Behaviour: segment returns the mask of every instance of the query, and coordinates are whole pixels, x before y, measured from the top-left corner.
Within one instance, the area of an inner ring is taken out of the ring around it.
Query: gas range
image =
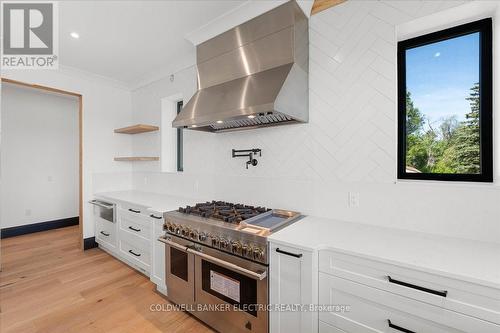
[[[267,243],[267,236],[299,219],[301,215],[297,212],[238,204],[219,201],[210,201],[212,202],[199,203],[193,206],[180,207],[177,211],[166,212],[164,228],[168,234],[199,244],[205,245],[218,250],[259,263],[268,264]]]

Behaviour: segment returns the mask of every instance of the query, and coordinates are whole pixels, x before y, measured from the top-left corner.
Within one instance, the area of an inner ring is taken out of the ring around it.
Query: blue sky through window
[[[464,120],[466,113],[470,112],[470,105],[466,99],[469,95],[470,88],[479,81],[479,32],[478,32],[406,50],[406,79],[407,89],[410,93],[415,106],[427,117],[431,123],[438,125],[443,118],[456,115],[458,121]]]

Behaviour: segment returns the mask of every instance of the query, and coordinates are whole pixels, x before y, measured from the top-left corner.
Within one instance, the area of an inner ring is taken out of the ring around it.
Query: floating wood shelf
[[[149,132],[158,131],[159,127],[157,126],[141,124],[131,126],[117,129],[114,130],[115,133],[130,134],[135,134]]]
[[[158,161],[159,159],[159,157],[115,157],[114,160],[117,161]]]

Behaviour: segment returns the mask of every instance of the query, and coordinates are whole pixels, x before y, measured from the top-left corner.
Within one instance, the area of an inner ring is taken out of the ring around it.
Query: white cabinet
[[[317,304],[317,265],[314,263],[318,260],[313,252],[282,245],[278,243],[271,242],[269,247],[270,251],[270,281],[270,302],[271,306],[270,319],[270,333],[309,333],[318,331],[318,321],[317,312],[310,310],[312,309],[293,311],[277,311],[276,307],[288,308],[295,305],[299,305],[309,307]]]
[[[164,222],[162,213],[155,211],[149,211],[149,217],[151,229],[151,247],[152,263],[150,277],[151,281],[157,285],[157,290],[162,293],[166,295],[167,291],[166,288],[165,273],[165,246],[163,242],[158,241],[158,238],[164,234],[163,227]]]
[[[329,250],[320,250],[319,255],[319,303],[326,305],[349,305],[348,310],[340,311],[334,308],[319,313],[320,332],[336,332],[334,329],[349,333],[374,332],[426,332],[431,333],[500,332],[500,326],[494,323],[498,321],[499,290],[437,275],[415,269],[411,269],[388,263]]]
[[[165,295],[167,294],[165,276],[165,248],[164,243],[158,241],[158,238],[164,234],[163,227],[164,221],[162,212],[149,209],[146,207],[130,203],[117,201],[115,209],[115,223],[103,220],[97,215],[95,216],[96,234],[96,240],[100,247],[137,270],[150,277],[150,280],[157,286],[157,290]]]

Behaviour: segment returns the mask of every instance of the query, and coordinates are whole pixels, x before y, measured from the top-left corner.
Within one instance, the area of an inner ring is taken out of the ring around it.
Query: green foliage
[[[479,85],[477,82],[472,88],[468,98],[471,108],[464,121],[458,122],[455,116],[443,119],[436,129],[427,119],[427,125],[425,130],[426,118],[414,104],[408,91],[406,98],[407,128],[407,149],[406,164],[422,172],[427,173],[470,174],[476,174],[480,172],[480,137],[479,112],[480,108],[479,101]]]

